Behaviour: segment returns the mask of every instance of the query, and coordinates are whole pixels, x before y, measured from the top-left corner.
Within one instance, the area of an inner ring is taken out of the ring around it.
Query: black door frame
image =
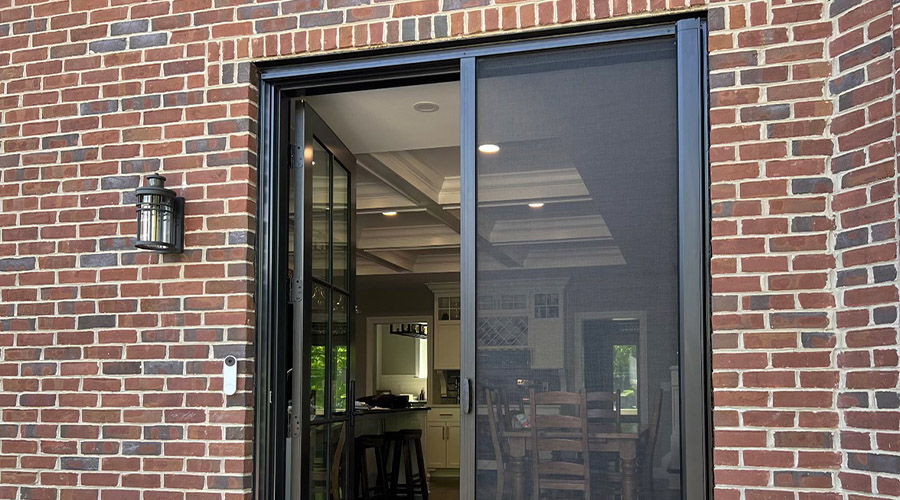
[[[279,333],[289,331],[286,298],[291,288],[287,280],[288,192],[290,162],[290,99],[327,87],[329,93],[395,84],[405,85],[458,78],[461,88],[461,257],[462,342],[461,367],[471,380],[475,378],[475,58],[483,56],[668,36],[676,39],[678,55],[679,243],[681,368],[680,381],[682,497],[701,500],[712,498],[712,458],[710,333],[708,148],[706,44],[706,24],[702,18],[658,18],[658,24],[633,27],[609,24],[602,31],[595,25],[441,43],[306,58],[302,64],[259,64],[259,156],[258,179],[255,396],[254,490],[257,500],[286,499],[284,462],[286,421],[286,357]],[[475,499],[475,416],[464,408],[461,423],[462,442],[460,460],[473,466],[460,468],[461,499]]]

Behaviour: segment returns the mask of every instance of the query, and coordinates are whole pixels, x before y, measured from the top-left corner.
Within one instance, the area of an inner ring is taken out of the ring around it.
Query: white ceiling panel
[[[450,82],[423,85],[321,95],[308,97],[308,102],[343,141],[354,154],[416,150],[416,149],[459,146],[460,135],[459,130],[459,82]],[[436,102],[440,107],[437,111],[425,113],[413,109],[414,104],[421,101]]]

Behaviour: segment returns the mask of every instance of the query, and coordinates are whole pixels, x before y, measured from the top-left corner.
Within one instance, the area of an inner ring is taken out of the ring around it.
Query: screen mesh
[[[494,498],[501,475],[509,498],[680,498],[678,420],[678,309],[676,52],[674,38],[482,58],[477,66],[477,339],[478,408],[477,413],[477,498]],[[547,417],[563,415],[585,419],[587,429],[565,437],[574,443],[585,437],[588,451],[560,451]],[[545,393],[563,391],[584,404],[564,404]],[[573,465],[555,469],[547,464],[562,461]]]

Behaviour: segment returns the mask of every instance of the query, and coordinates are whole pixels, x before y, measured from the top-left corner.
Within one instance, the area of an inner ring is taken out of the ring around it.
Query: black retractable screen
[[[499,486],[514,498],[568,496],[598,498],[681,498],[678,390],[679,366],[678,114],[676,45],[674,36],[655,39],[478,58],[476,70],[476,262],[476,458],[476,497],[493,498]],[[588,452],[574,451],[549,430],[537,426],[545,415],[579,416],[580,407],[569,404],[531,404],[550,392],[571,393],[584,398]],[[556,462],[571,464],[554,469]]]

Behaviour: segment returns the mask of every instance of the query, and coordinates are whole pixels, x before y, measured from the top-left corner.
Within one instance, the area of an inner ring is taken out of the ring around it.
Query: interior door
[[[351,339],[354,325],[355,251],[354,225],[355,217],[355,158],[336,135],[306,102],[298,100],[294,106],[293,184],[294,230],[292,292],[293,300],[292,397],[291,432],[291,499],[335,500],[353,497],[352,463],[355,386],[352,378],[353,354]]]

